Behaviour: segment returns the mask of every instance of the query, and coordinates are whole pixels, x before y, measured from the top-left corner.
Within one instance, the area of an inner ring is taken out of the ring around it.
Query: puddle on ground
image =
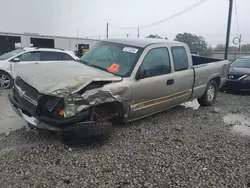
[[[194,101],[189,101],[182,104],[180,105],[183,106],[186,108],[193,108],[191,109],[197,110],[200,106],[200,105],[197,100],[192,100]]]
[[[232,125],[232,130],[235,132],[241,133],[241,134],[250,136],[250,118],[244,115],[240,114],[234,114],[230,113],[223,117],[224,122],[227,124]]]

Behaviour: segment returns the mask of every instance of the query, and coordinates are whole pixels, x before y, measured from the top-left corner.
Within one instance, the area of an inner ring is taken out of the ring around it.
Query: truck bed
[[[223,59],[219,59],[206,57],[196,55],[192,55],[193,66],[198,65],[200,65],[210,63],[216,62],[223,61]]]
[[[218,61],[218,59],[209,58],[199,57],[196,56],[195,58],[191,57],[196,60],[196,65],[193,66],[194,72],[194,79],[195,77],[193,88],[193,93],[192,98],[198,98],[202,96],[210,80],[215,79],[219,85],[218,86],[219,88],[224,85],[227,79],[229,67],[229,61],[227,60],[222,60]]]

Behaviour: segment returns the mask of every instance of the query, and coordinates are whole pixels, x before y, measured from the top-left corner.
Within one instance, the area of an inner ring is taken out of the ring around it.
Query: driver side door
[[[131,115],[130,120],[135,119],[155,113],[163,110],[171,106],[171,96],[174,92],[172,73],[172,69],[171,62],[168,49],[167,47],[156,47],[158,48],[153,48],[148,51],[143,60],[138,70],[136,78],[135,83],[132,84],[132,97],[134,101],[133,105],[131,107]]]

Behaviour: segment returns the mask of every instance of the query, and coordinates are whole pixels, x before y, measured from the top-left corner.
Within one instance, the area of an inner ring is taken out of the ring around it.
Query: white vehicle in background
[[[79,59],[74,53],[74,52],[69,51],[65,51],[61,49],[42,48],[32,47],[30,48],[21,48],[4,54],[0,56],[0,90],[3,89],[10,89],[13,85],[14,71],[16,67],[21,66],[25,68],[24,66],[30,64],[40,64],[40,66],[45,65],[48,63],[52,63],[73,60],[71,61],[76,61]]]

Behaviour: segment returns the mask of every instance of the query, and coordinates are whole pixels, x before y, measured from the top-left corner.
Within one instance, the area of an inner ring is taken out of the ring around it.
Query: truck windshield
[[[17,49],[12,51],[11,51],[0,56],[0,60],[5,60],[10,58],[20,53],[26,51],[23,49]]]
[[[141,54],[143,49],[139,47],[134,47],[122,44],[107,42],[102,41],[102,42],[97,43],[91,50],[81,57],[80,62],[81,62],[89,66],[91,66],[111,73],[122,77],[126,77],[130,76],[131,72],[132,72],[137,61]]]
[[[243,59],[238,59],[234,61],[231,65],[231,67],[247,68],[250,68],[250,58],[247,58]]]

